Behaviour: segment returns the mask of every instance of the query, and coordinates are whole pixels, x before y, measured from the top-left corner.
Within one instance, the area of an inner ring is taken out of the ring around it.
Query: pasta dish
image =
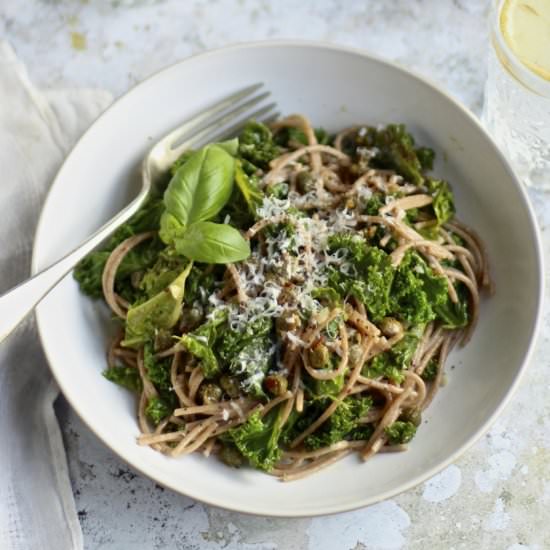
[[[184,153],[136,216],[117,230],[103,248],[92,253],[77,266],[74,275],[84,293],[105,300],[115,318],[116,333],[108,349],[105,377],[136,394],[139,443],[173,457],[197,452],[216,456],[230,466],[250,465],[287,481],[303,478],[354,452],[365,460],[378,453],[405,451],[422,422],[422,414],[444,382],[444,364],[453,346],[468,342],[478,318],[481,295],[491,287],[486,253],[477,234],[457,219],[450,183],[433,176],[434,151],[418,145],[403,125],[371,126],[358,124],[335,135],[313,128],[304,116],[292,115],[267,126],[251,120],[236,138]]]

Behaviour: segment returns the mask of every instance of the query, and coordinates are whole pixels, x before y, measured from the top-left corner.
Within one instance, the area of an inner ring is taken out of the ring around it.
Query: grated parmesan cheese
[[[227,311],[230,329],[238,331],[244,330],[246,326],[263,317],[277,318],[298,308],[304,311],[316,312],[322,308],[320,302],[312,297],[313,289],[327,285],[326,267],[333,266],[349,274],[354,274],[352,263],[346,261],[346,250],[339,250],[331,254],[328,250],[328,239],[333,234],[352,230],[358,224],[352,210],[329,209],[323,219],[318,216],[310,218],[298,215],[293,207],[298,199],[313,202],[319,202],[315,191],[304,195],[290,193],[290,199],[278,199],[274,197],[264,197],[262,204],[257,210],[260,217],[268,219],[287,215],[295,231],[290,236],[287,230],[263,232],[266,254],[255,249],[246,261],[236,265],[243,291],[249,299],[241,305],[225,302],[213,295],[208,298],[209,303],[214,309]],[[246,384],[253,384],[254,380],[248,380]],[[293,341],[299,346],[304,342]],[[293,334],[289,339],[298,338]]]

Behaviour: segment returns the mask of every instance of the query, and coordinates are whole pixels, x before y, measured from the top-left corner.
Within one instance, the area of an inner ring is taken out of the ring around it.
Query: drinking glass
[[[491,17],[491,40],[482,121],[494,138],[522,181],[527,185],[539,189],[550,190],[550,68],[543,67],[549,57],[543,48],[550,47],[550,21],[548,17],[548,6],[540,9],[543,2],[550,4],[550,0],[496,0],[493,5]],[[539,59],[544,59],[543,63],[533,63],[533,51],[539,51]],[[509,10],[510,4],[515,4],[517,9]],[[514,32],[514,38],[510,38],[510,27]],[[517,21],[506,19],[516,17]]]

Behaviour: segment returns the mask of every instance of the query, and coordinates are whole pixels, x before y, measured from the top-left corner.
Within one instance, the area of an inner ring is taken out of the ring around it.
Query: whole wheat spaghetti
[[[166,188],[161,187],[142,210],[112,237],[105,250],[94,252],[77,267],[75,275],[83,290],[94,297],[101,294],[121,326],[108,349],[107,378],[135,392],[139,443],[172,457],[197,453],[216,456],[232,466],[248,464],[289,482],[310,475],[352,453],[365,460],[378,453],[405,451],[420,424],[422,412],[433,401],[443,379],[445,362],[454,345],[466,343],[475,328],[485,291],[492,290],[487,257],[481,238],[456,218],[451,186],[431,173],[434,154],[429,148],[418,147],[402,125],[379,127],[358,124],[333,136],[313,128],[304,115],[291,115],[267,127],[251,121],[236,139],[186,154],[173,166]]]

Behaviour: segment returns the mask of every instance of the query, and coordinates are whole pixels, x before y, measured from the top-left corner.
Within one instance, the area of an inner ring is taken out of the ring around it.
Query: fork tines
[[[266,123],[273,121],[279,116],[275,111],[276,103],[272,102],[267,104],[264,103],[270,95],[269,91],[261,91],[262,83],[256,83],[225,97],[185,122],[165,138],[170,145],[172,154],[179,154],[188,149],[199,146],[209,142],[216,141],[235,136],[251,118]]]

